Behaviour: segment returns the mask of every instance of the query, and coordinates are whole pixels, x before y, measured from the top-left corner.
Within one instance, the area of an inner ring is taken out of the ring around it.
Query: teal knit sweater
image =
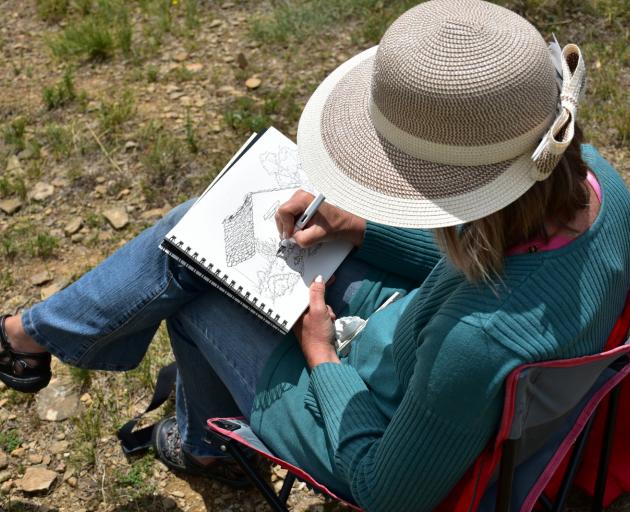
[[[405,297],[372,316],[343,364],[322,363],[309,372],[295,339],[290,335],[274,353],[261,378],[251,420],[252,427],[276,454],[303,468],[332,489],[370,511],[428,511],[440,503],[493,436],[501,414],[504,378],[517,366],[528,362],[579,356],[600,351],[623,306],[630,284],[630,194],[615,170],[590,146],[583,146],[583,156],[602,186],[602,203],[598,218],[587,232],[559,250],[506,257],[503,279],[497,290],[469,283],[438,251],[427,231],[390,228],[368,222],[364,244],[357,255],[381,269],[363,283],[345,314],[370,315],[394,289],[400,289],[406,277],[417,285],[404,287]]]

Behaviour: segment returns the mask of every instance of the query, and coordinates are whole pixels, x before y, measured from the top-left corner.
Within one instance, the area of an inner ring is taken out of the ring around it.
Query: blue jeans
[[[283,340],[283,336],[158,249],[159,243],[195,201],[191,200],[178,206],[153,226],[147,229],[73,284],[44,301],[23,312],[22,321],[25,331],[54,355],[66,363],[83,368],[118,371],[128,370],[138,366],[161,322],[165,318],[178,369],[176,392],[177,421],[185,450],[199,456],[216,454],[203,443],[205,420],[211,417],[238,415],[249,417],[258,379],[272,351]],[[349,257],[336,272],[336,281],[327,291],[327,302],[338,312],[347,304],[369,270],[369,265]]]

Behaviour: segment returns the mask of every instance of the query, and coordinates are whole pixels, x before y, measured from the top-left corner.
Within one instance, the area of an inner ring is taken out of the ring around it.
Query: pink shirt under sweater
[[[572,242],[575,238],[561,235],[556,235],[550,239],[546,245],[542,238],[537,238],[517,245],[509,249],[506,253],[507,256],[531,252],[548,251],[558,249],[567,245]],[[600,203],[601,203],[601,187],[594,174],[590,170],[587,174],[587,181],[593,189]]]

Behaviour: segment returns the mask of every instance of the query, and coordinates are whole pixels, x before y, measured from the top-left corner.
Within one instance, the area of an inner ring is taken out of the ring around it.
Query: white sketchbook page
[[[176,236],[177,242],[184,241],[184,248],[190,247],[190,253],[198,253],[197,259],[206,258],[206,264],[213,263],[213,272],[220,268],[220,277],[229,276],[228,283],[233,280],[265,306],[265,311],[272,310],[271,316],[280,315],[280,321],[286,320],[288,329],[294,324],[306,308],[309,300],[308,286],[319,273],[327,280],[351,250],[351,243],[332,242],[305,249],[295,246],[287,252],[284,258],[275,256],[280,241],[274,218],[277,207],[288,199],[299,188],[311,189],[299,167],[296,145],[275,129],[270,128],[257,142],[191,209],[166,237]]]

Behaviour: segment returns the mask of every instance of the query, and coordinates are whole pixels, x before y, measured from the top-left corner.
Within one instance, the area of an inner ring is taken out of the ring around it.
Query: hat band
[[[533,150],[539,142],[543,134],[548,128],[555,114],[551,113],[544,121],[527,132],[515,138],[498,143],[480,146],[461,146],[436,143],[419,138],[402,130],[389,121],[380,110],[372,98],[370,98],[369,109],[372,122],[377,132],[395,147],[409,155],[422,160],[448,165],[463,166],[473,166],[493,164],[513,159]]]

